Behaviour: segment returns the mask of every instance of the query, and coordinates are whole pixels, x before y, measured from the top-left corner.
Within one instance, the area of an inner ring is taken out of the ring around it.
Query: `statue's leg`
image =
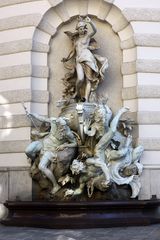
[[[110,180],[109,170],[105,162],[105,159],[93,158],[89,158],[86,160],[86,164],[91,165],[95,165],[97,167],[101,168],[105,176],[106,181],[107,181],[109,184]]]
[[[99,157],[100,155],[104,153],[104,152],[108,146],[115,133],[117,129],[118,124],[121,116],[122,116],[122,114],[128,111],[128,108],[124,107],[122,108],[121,108],[111,122],[110,127],[107,133],[105,133],[98,143],[97,142],[94,152],[95,150],[95,156]],[[101,160],[101,157],[100,158]]]
[[[133,149],[132,158],[132,162],[139,161],[139,160],[141,157],[144,151],[144,147],[140,145],[138,146],[137,147]]]
[[[91,83],[88,79],[87,81],[85,91],[85,99],[88,103],[89,99],[89,98],[91,90]]]
[[[80,63],[77,63],[76,66],[77,75],[76,88],[75,96],[81,97],[80,91],[83,83],[84,81],[84,71]]]
[[[40,160],[39,166],[38,167],[43,174],[44,172],[45,177],[46,175],[48,179],[52,182],[53,186],[52,190],[51,191],[52,194],[55,194],[60,188],[60,187],[57,182],[55,178],[55,177],[52,172],[48,167],[49,164],[51,160],[55,157],[57,157],[51,152],[45,152]]]
[[[39,141],[33,141],[33,142],[29,144],[25,150],[25,152],[28,158],[32,159],[30,160],[35,160],[37,153],[40,152],[41,148],[42,150],[42,143]]]
[[[110,127],[111,130],[115,133],[116,132],[117,128],[120,118],[122,115],[123,114],[129,110],[127,107],[122,107],[124,108],[121,108],[111,122]]]
[[[72,194],[75,195],[81,195],[79,194],[83,193],[84,187],[85,187],[85,183],[81,183],[79,187],[80,188],[75,189],[74,193]]]

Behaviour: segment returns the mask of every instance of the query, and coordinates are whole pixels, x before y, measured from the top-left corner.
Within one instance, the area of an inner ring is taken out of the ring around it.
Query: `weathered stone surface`
[[[129,49],[135,47],[135,40],[133,36],[132,37],[124,41],[121,41],[120,45],[122,49]]]
[[[79,15],[79,6],[78,2],[81,2],[78,0],[73,0],[75,1],[71,0],[66,0],[68,1],[64,1],[65,6],[67,10],[68,14],[70,17],[77,16]]]
[[[154,47],[159,47],[160,45],[160,38],[159,34],[133,34],[135,35],[130,38],[126,40],[121,42],[121,47],[122,49],[126,49],[134,47],[135,45],[139,46]]]
[[[136,73],[136,62],[135,61],[133,62],[127,62],[122,64],[122,69],[121,70],[123,75],[133,74]]]
[[[137,72],[141,72],[146,73],[144,72],[148,73],[146,72],[151,73],[159,73],[160,71],[160,60],[137,60],[136,66]]]
[[[137,112],[129,112],[131,111],[128,112],[123,115],[123,119],[127,119],[125,118],[133,120],[135,125],[136,123],[137,125]]]
[[[62,20],[64,22],[68,21],[70,18],[70,17],[65,6],[64,2],[61,3],[55,7],[55,10]]]
[[[27,167],[23,166],[25,167],[21,166],[10,166],[6,167],[0,167],[0,172],[16,171],[29,171],[30,170],[30,166],[25,166]]]
[[[42,103],[48,103],[49,101],[49,93],[48,91],[44,91],[36,90],[32,91],[29,89],[20,90],[15,90],[3,92],[1,92],[1,97],[2,97],[0,101],[0,105],[3,104],[11,103],[26,102],[30,102],[30,101]]]
[[[31,122],[30,121],[26,116],[27,115],[13,115],[12,117],[8,117],[2,116],[0,118],[0,129],[6,128],[19,127],[29,127],[31,126]]]
[[[44,103],[48,103],[49,101],[49,92],[47,91],[34,90],[33,92],[32,90],[32,101],[35,102]]]
[[[131,26],[133,30],[134,34],[158,34],[157,29],[159,29],[160,28],[160,24],[159,22],[147,21],[148,22],[144,21],[134,21],[130,23]]]
[[[160,96],[160,86],[147,86],[149,85],[145,86],[141,85],[136,87],[132,87],[124,88],[122,91],[122,97],[125,101],[127,99],[144,98],[159,98]]]
[[[0,7],[2,7],[12,5],[22,3],[31,2],[34,0],[4,0],[0,2]],[[37,2],[42,0],[35,0],[33,1],[37,1]]]
[[[122,96],[123,100],[131,99],[135,99],[137,96],[137,87],[126,87],[128,88],[123,88],[122,91]]]
[[[142,111],[144,112],[138,112],[137,115],[137,120],[139,124],[160,124],[160,112],[152,112],[154,111],[150,112],[146,112]]]
[[[155,112],[160,111],[160,99],[158,98],[144,98],[146,99],[142,98],[139,98],[138,101],[138,107],[139,111],[148,111]]]
[[[153,150],[157,151],[155,150],[159,151],[160,149],[160,138],[144,138],[142,139],[138,139],[138,144],[140,144],[144,146],[145,150]]]
[[[49,45],[39,42],[35,41],[33,41],[32,46],[32,50],[36,52],[40,52],[47,53],[49,52]]]
[[[112,4],[112,2],[113,4],[115,0],[104,0],[105,2],[110,3]]]
[[[159,186],[160,178],[160,169],[151,169],[150,172],[150,176],[151,176],[150,180],[151,192],[151,197],[153,196],[157,196],[158,200],[160,197],[160,190]]]
[[[0,104],[14,103],[21,102],[30,102],[32,99],[32,94],[31,90],[27,89],[28,90],[15,90],[3,92],[0,93],[2,97],[0,101]]]
[[[44,78],[48,78],[49,76],[49,71],[48,67],[44,66],[40,66],[32,65],[32,75],[33,77]]]
[[[136,61],[137,57],[137,48],[135,47],[133,48],[123,50],[123,62],[126,63]]]
[[[14,128],[7,130],[9,129],[0,129],[0,142],[7,141],[25,140],[30,140],[30,129],[31,131],[30,127],[23,127],[19,128]]]
[[[0,19],[0,31],[11,29],[19,28],[22,27],[33,26],[37,26],[39,22],[41,19],[41,15],[39,14],[26,14],[28,15],[23,15],[11,17],[6,19],[7,18],[3,19]]]
[[[111,7],[109,13],[108,12],[107,16],[105,20],[110,24],[112,25],[110,26],[112,26],[118,21],[116,20],[122,16],[121,12],[115,5],[111,5]]]
[[[124,16],[126,17],[128,21],[160,21],[160,9],[158,8],[125,8],[123,11]]]
[[[6,201],[7,199],[8,201],[8,172],[4,171],[2,171],[4,172],[0,171],[0,203],[2,203]]]
[[[151,198],[150,185],[150,169],[145,169],[144,168],[143,173],[141,176],[141,181],[142,187],[140,191],[139,198],[139,200],[144,200],[144,199],[146,200]]]
[[[86,16],[88,12],[88,0],[80,0],[82,1],[78,1],[79,7],[79,14],[82,16]]]
[[[158,34],[135,34],[134,36],[135,42],[137,46],[149,46],[156,47],[160,47],[160,35]]]
[[[97,17],[102,20],[103,20],[107,17],[107,13],[108,14],[110,10],[112,5],[103,1],[102,1],[100,6],[99,9]]]
[[[160,98],[160,86],[145,86],[141,85],[137,87],[137,96],[140,98]]]
[[[0,164],[1,162],[0,169],[3,171],[8,171],[8,169],[12,169],[16,171],[17,168],[21,168],[20,169],[25,167],[25,171],[27,166],[27,170],[30,166],[30,162],[27,158],[25,154],[26,153],[1,153],[0,156]]]
[[[32,70],[32,69],[31,65],[27,64],[23,65],[17,66],[12,66],[0,68],[0,80],[3,79],[3,80],[6,79],[15,78],[22,77],[26,77],[31,76]]]
[[[10,201],[21,200],[28,201],[32,199],[32,181],[28,171],[10,171],[9,174],[9,190],[10,188],[9,195],[9,199]]]
[[[42,20],[38,27],[39,29],[51,35],[51,36],[55,34],[57,30],[57,29],[54,28],[49,22]]]
[[[20,52],[31,51],[32,47],[32,40],[30,39],[22,39],[24,40],[19,40],[10,42],[2,43],[0,45],[0,55],[11,54]]]
[[[55,6],[64,1],[62,0],[48,0],[52,7],[53,6],[54,7]]]
[[[88,0],[88,14],[93,14],[91,15],[97,16],[98,14],[101,3],[101,1],[93,0]]]
[[[117,32],[122,31],[126,26],[127,28],[128,22],[122,15],[121,17],[117,18],[117,21],[115,22],[114,23],[112,26],[113,31]]]
[[[17,153],[24,152],[27,146],[30,142],[31,141],[24,140],[24,141],[22,140],[20,141],[4,141],[0,143],[0,153]]]
[[[134,34],[133,28],[132,28],[131,24],[127,24],[129,25],[125,27],[125,28],[118,32],[118,34],[120,38],[121,41],[124,41],[131,38]]]

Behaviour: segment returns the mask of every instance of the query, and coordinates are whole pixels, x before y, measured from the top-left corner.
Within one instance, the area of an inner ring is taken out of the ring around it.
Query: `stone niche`
[[[114,32],[109,24],[98,19],[92,16],[90,16],[97,28],[97,32],[94,38],[97,42],[100,48],[94,52],[108,58],[109,66],[108,70],[106,71],[104,80],[99,86],[97,91],[99,95],[103,95],[108,98],[107,104],[112,110],[114,114],[122,107],[122,76],[121,72],[122,56],[122,52],[120,48],[120,40],[117,34]],[[48,57],[48,64],[50,73],[48,83],[48,89],[50,94],[49,111],[49,117],[53,116],[56,117],[60,114],[60,108],[58,108],[56,102],[62,98],[62,94],[64,86],[62,80],[64,76],[67,71],[64,67],[63,63],[61,62],[62,58],[66,57],[70,51],[72,47],[71,42],[67,35],[63,32],[68,31],[74,32],[77,21],[77,15],[69,21],[59,26],[57,33],[53,37],[50,42],[50,51]],[[33,199],[38,199],[42,197],[40,191],[39,185],[33,180],[33,186],[32,195]]]
[[[114,33],[111,27],[108,23],[100,21],[97,18],[91,17],[93,20],[97,28],[97,32],[95,36],[95,39],[100,47],[97,51],[97,53],[108,58],[109,63],[109,67],[105,74],[105,79],[100,85],[98,89],[98,93],[103,95],[108,98],[108,103],[114,114],[122,105],[122,77],[121,70],[122,56],[122,52],[120,48],[120,41],[118,35]],[[63,83],[61,79],[63,78],[66,71],[61,60],[62,58],[67,56],[67,55],[71,49],[71,42],[69,38],[63,33],[66,31],[71,31],[71,32],[75,29],[76,23],[76,17],[69,22],[67,22],[61,26],[59,28],[56,34],[53,38],[50,43],[50,51],[48,61],[50,71],[49,86],[50,97],[49,110],[49,116],[58,116],[60,110],[56,106],[56,102],[61,98],[62,94],[63,87]]]

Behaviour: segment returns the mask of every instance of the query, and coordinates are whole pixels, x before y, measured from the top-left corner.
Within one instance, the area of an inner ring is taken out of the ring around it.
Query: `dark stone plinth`
[[[6,202],[5,205],[9,210],[9,214],[7,218],[0,223],[5,225],[16,226],[39,227],[46,228],[70,228],[88,228],[111,227],[147,225],[156,223],[160,223],[160,201],[156,200],[144,201],[133,200],[129,201],[117,201],[95,202]]]

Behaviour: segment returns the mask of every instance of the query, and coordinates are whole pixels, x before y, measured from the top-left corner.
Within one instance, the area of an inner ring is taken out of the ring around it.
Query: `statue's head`
[[[95,122],[99,122],[103,120],[104,120],[104,113],[103,109],[99,108],[98,107],[95,111],[95,117],[94,118]]]
[[[83,18],[79,16],[78,18],[78,22],[76,26],[76,29],[80,35],[82,35],[86,34],[87,30],[87,25]]]
[[[73,175],[77,175],[85,169],[85,167],[84,163],[79,161],[80,160],[75,159],[75,161],[74,159],[70,167],[71,170]]]
[[[62,117],[60,117],[56,119],[56,124],[60,126],[65,126],[66,124],[66,120]]]
[[[113,139],[111,139],[110,145],[113,150],[118,150],[120,145],[120,142]]]
[[[57,132],[57,136],[56,137],[60,140],[61,140],[65,137],[66,133],[67,129],[68,131],[68,126],[65,119],[62,117],[60,117],[56,119]]]

